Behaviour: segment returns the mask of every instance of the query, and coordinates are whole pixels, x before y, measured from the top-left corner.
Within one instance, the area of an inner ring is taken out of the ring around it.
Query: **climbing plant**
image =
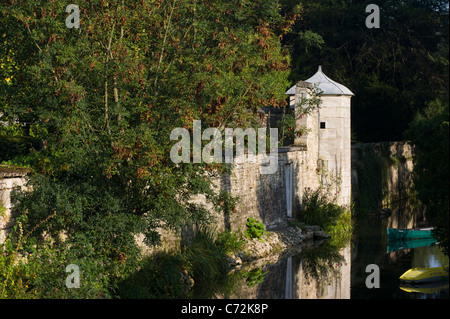
[[[309,97],[301,97],[301,99],[295,106],[295,110],[289,110],[289,113],[284,107],[282,116],[277,122],[277,126],[279,130],[280,140],[281,146],[286,141],[293,141],[295,137],[298,137],[309,132],[311,130],[303,126],[297,126],[297,121],[304,116],[311,115],[314,110],[319,110],[322,103],[320,96],[323,93],[316,83],[313,88],[309,89]]]

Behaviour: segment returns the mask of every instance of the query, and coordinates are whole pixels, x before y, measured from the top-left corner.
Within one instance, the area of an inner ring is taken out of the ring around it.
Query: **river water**
[[[299,252],[293,253],[285,252],[281,255],[271,260],[248,265],[236,273],[234,277],[238,277],[233,289],[221,296],[226,298],[267,299],[431,299],[438,299],[449,298],[448,280],[442,284],[438,284],[433,287],[402,290],[398,279],[404,272],[413,267],[429,267],[448,266],[448,260],[434,243],[429,242],[422,247],[403,249],[399,249],[388,243],[386,227],[407,228],[422,226],[427,224],[422,210],[416,208],[408,202],[400,202],[392,206],[392,214],[388,216],[380,216],[376,214],[365,214],[357,218],[351,240],[347,243],[338,247],[330,240],[310,243],[308,247],[303,247]],[[366,279],[372,271],[365,272],[368,264],[375,264],[379,270],[379,288],[367,288]]]
[[[358,218],[352,240],[352,248],[351,295],[351,299],[358,299],[385,298],[392,299],[449,299],[448,281],[425,287],[424,285],[411,288],[405,287],[401,288],[398,278],[408,269],[416,267],[422,267],[427,268],[432,267],[449,266],[449,260],[441,251],[434,241],[423,242],[421,247],[401,249],[404,244],[398,245],[389,241],[386,231],[386,227],[397,228],[408,228],[428,226],[423,210],[416,206],[410,201],[401,201],[392,206],[392,216],[368,215]],[[370,272],[365,273],[367,264],[375,264],[379,266],[380,272],[380,287],[368,289],[366,285],[366,279]]]

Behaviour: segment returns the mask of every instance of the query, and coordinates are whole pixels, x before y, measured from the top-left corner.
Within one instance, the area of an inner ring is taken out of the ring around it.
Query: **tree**
[[[439,99],[430,103],[424,112],[418,113],[407,132],[406,135],[417,148],[414,160],[414,187],[418,194],[419,199],[425,204],[427,215],[435,227],[434,234],[438,242],[444,253],[448,256],[449,221],[449,182],[448,178],[449,170],[449,101],[448,96],[443,99]]]
[[[9,114],[27,116],[34,124],[43,128],[43,150],[39,152],[30,181],[33,191],[18,195],[17,211],[29,210],[29,229],[51,214],[57,214],[38,230],[53,234],[67,230],[69,242],[88,242],[109,258],[126,259],[135,251],[134,234],[144,233],[149,244],[158,243],[157,226],[178,229],[186,223],[206,222],[211,219],[206,209],[192,203],[192,196],[201,193],[213,198],[209,177],[221,171],[223,166],[203,163],[176,165],[170,161],[169,151],[173,142],[169,139],[172,128],[182,127],[192,130],[193,120],[201,120],[204,127],[245,127],[254,124],[258,106],[270,105],[281,106],[285,103],[289,60],[288,53],[282,50],[278,35],[288,31],[291,23],[280,16],[277,2],[271,0],[249,1],[244,0],[207,2],[194,0],[79,1],[81,28],[66,28],[65,4],[59,1],[40,3],[28,1],[2,3],[0,11],[13,27],[6,36],[17,40],[16,59],[22,70],[5,96]]]
[[[377,1],[380,11],[380,28],[368,29],[364,23],[368,14],[364,8],[373,1],[340,1],[328,0],[314,1],[286,0],[282,2],[284,11],[289,12],[295,4],[301,3],[303,7],[302,20],[293,27],[293,32],[283,38],[283,44],[289,48],[292,56],[292,72],[289,78],[294,81],[306,79],[315,73],[318,65],[322,65],[327,76],[349,87],[355,95],[352,99],[352,133],[360,142],[375,142],[401,140],[404,132],[418,110],[423,110],[425,105],[436,97],[448,83],[448,67],[444,68],[435,60],[435,56],[442,46],[448,45],[448,2],[438,0],[426,1],[415,0],[399,1],[391,0]]]

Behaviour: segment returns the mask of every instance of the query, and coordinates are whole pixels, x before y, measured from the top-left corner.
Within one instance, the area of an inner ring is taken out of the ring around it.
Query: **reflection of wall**
[[[301,254],[297,256],[281,258],[276,263],[262,267],[263,271],[268,271],[262,283],[253,287],[248,287],[243,281],[230,298],[257,299],[283,299],[287,298],[298,299],[350,299],[350,269],[351,271],[350,245],[347,246],[338,253],[344,257],[344,261],[338,263],[333,263],[331,267],[328,267],[326,274],[323,274],[318,278],[313,277],[304,266],[304,261]]]
[[[297,269],[295,287],[295,298],[300,299],[350,299],[350,276],[351,272],[350,245],[339,252],[346,259],[327,272],[327,274],[322,275],[320,279],[311,278],[303,269],[303,264],[300,262]]]
[[[426,247],[418,248],[414,249],[412,257],[411,266],[414,267],[434,267],[449,266],[449,258],[445,256],[438,246],[433,247]]]
[[[387,219],[387,223],[386,227],[393,228],[413,228],[418,227],[427,226],[427,220],[425,214],[425,209],[414,200],[412,199],[410,200],[404,200],[395,202],[390,204],[390,207],[392,212],[391,216]]]

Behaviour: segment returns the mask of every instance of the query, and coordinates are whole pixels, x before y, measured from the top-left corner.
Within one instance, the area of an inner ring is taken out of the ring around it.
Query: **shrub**
[[[242,249],[245,242],[245,240],[243,239],[241,234],[237,233],[235,233],[227,229],[223,232],[218,235],[215,244],[220,248],[226,253],[234,253]]]
[[[116,293],[119,298],[128,299],[149,299],[172,298],[180,298],[184,297],[185,291],[185,287],[182,286],[181,275],[184,260],[181,254],[163,252],[146,260],[143,264],[142,268],[118,284]]]
[[[33,229],[27,232],[23,232],[22,225],[29,219],[26,211],[18,219],[16,225],[0,249],[0,298],[24,298],[28,299],[37,298],[48,298],[52,299],[59,298],[113,298],[112,289],[117,281],[126,275],[135,266],[131,260],[127,262],[105,254],[87,241],[68,241],[54,240],[48,235],[44,237],[34,237],[30,236],[36,228],[42,227],[53,215],[40,223]],[[80,272],[80,288],[67,288],[65,279],[71,274],[66,272],[66,267],[71,264],[78,265]]]
[[[144,262],[140,270],[129,276],[118,284],[116,293],[119,298],[183,298],[187,297],[204,298],[211,298],[218,292],[223,292],[233,289],[234,282],[228,276],[228,260],[225,252],[234,251],[242,245],[242,240],[239,235],[228,231],[218,234],[216,239],[215,231],[208,228],[202,227],[196,232],[192,243],[184,252],[174,253],[163,252],[149,258]],[[195,283],[192,290],[188,292],[182,281],[183,274],[189,274],[193,279]]]
[[[252,239],[252,238],[256,238],[262,241],[262,236],[267,233],[268,233],[265,229],[265,227],[263,223],[251,217],[247,219],[247,223],[246,224],[247,228],[245,232],[244,233],[246,237]]]
[[[303,201],[304,205],[304,210],[302,213],[302,218],[306,224],[311,225],[318,225],[322,227],[325,231],[331,226],[335,225],[337,219],[339,215],[343,213],[345,209],[332,202],[326,196],[322,195],[320,189],[314,191],[308,190],[305,193]]]
[[[0,162],[12,160],[17,157],[25,157],[30,156],[32,150],[37,150],[41,148],[42,144],[40,140],[36,138],[27,136],[1,136],[0,141]]]
[[[227,265],[228,265],[225,252],[223,248],[216,245],[214,233],[211,229],[201,228],[195,235],[192,245],[188,247],[185,253],[186,258],[190,272],[196,282],[205,282],[207,281],[212,282],[222,279],[226,274],[228,269]]]
[[[66,245],[56,245],[47,241],[39,244],[39,248],[29,252],[25,250],[18,251],[14,248],[14,244],[9,238],[3,247],[3,251],[0,255],[0,290],[1,298],[15,299],[54,298],[111,298],[109,287],[112,277],[108,265],[108,261],[102,259],[93,252],[81,257],[78,249],[70,248]],[[80,288],[66,288],[66,278],[70,275],[66,271],[66,267],[71,264],[76,264],[80,270]],[[85,247],[84,254],[89,249]]]
[[[304,210],[301,215],[303,222],[309,225],[319,225],[324,231],[332,236],[331,239],[336,246],[340,246],[346,243],[350,238],[352,228],[351,211],[334,203],[320,192],[320,189],[314,191],[308,190],[304,196]]]

